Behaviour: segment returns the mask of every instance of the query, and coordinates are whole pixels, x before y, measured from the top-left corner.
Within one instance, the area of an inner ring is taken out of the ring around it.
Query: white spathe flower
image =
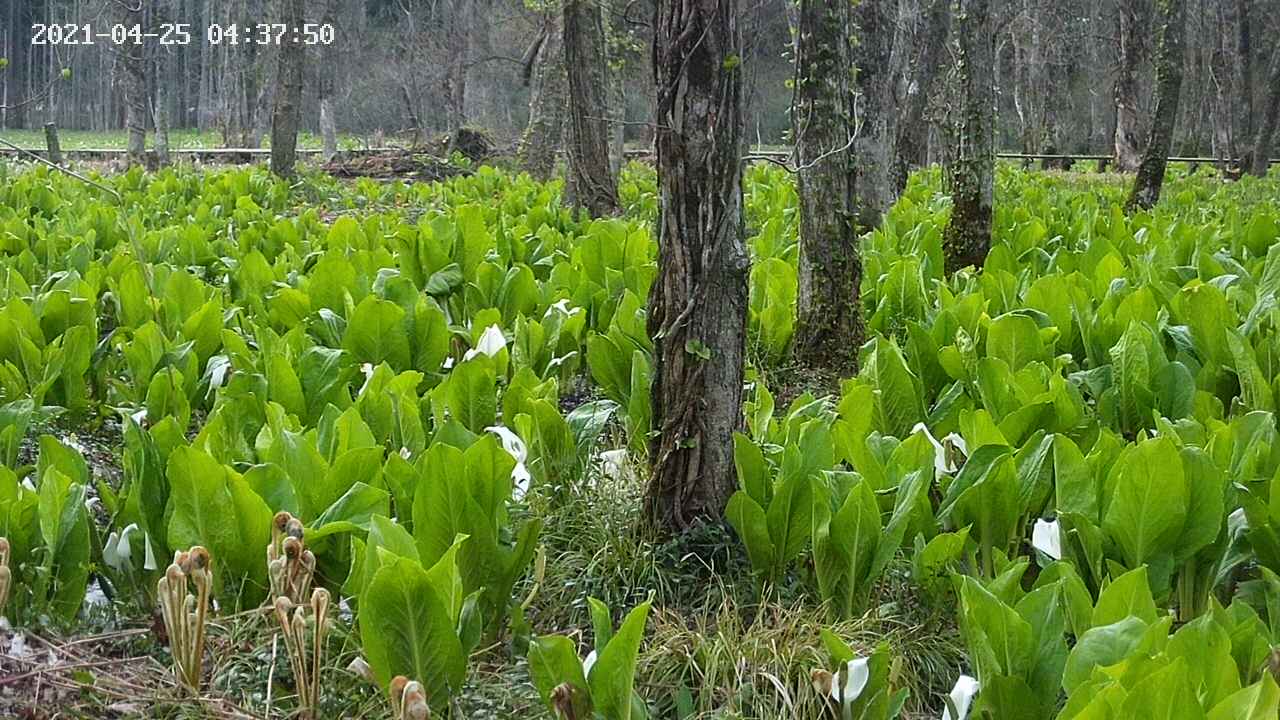
[[[445,358],[442,364],[442,370],[448,370],[452,368],[455,362],[453,356],[449,356]]]
[[[968,455],[967,445],[961,436],[953,432],[944,437],[941,443],[935,438],[924,423],[920,422],[911,428],[911,433],[922,432],[935,450],[935,472],[939,475],[956,473],[960,468],[960,464],[955,461],[948,451],[948,447],[954,448],[964,455]]]
[[[1054,560],[1060,560],[1062,555],[1060,523],[1056,520],[1046,521],[1042,519],[1037,519],[1033,526],[1032,539],[1032,546]]]
[[[492,357],[506,347],[506,340],[500,326],[495,324],[487,327],[479,339],[475,347],[464,354],[463,361],[469,360],[482,353],[487,356]]]
[[[158,565],[151,540],[148,533],[144,533],[144,570],[153,571],[158,569]]]
[[[867,685],[869,680],[868,658],[859,657],[851,660],[835,676],[831,691],[831,697],[843,707],[855,702]]]
[[[371,379],[374,373],[374,367],[372,363],[366,362],[361,365],[360,368],[361,372],[365,375],[366,381]]]
[[[549,316],[554,309],[558,311],[566,316],[570,316],[583,311],[582,308],[568,306],[569,301],[566,297],[551,305],[544,314],[544,319]]]
[[[598,455],[602,462],[602,471],[604,476],[612,480],[618,480],[622,478],[627,464],[627,453],[626,449],[616,449],[602,452]]]
[[[528,492],[531,476],[525,464],[527,457],[527,449],[523,440],[508,428],[504,426],[489,426],[485,431],[495,433],[499,438],[504,449],[516,462],[511,474],[514,483],[513,498],[518,501],[523,499]]]
[[[980,688],[979,683],[975,678],[967,675],[961,675],[956,682],[949,696],[958,713],[958,717],[952,718],[949,708],[945,709],[941,720],[966,720],[973,700]]]
[[[589,676],[592,668],[596,662],[597,658],[597,652],[593,649],[582,662],[584,677]]]
[[[129,567],[131,556],[131,548],[130,535],[140,530],[136,523],[132,523],[120,532],[112,531],[104,544],[102,552],[104,563],[118,571],[123,572]]]
[[[136,424],[141,425],[147,420],[147,412],[146,408],[141,408],[130,415],[131,420]]]

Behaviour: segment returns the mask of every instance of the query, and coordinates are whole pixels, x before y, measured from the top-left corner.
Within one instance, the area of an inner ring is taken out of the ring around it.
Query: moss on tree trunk
[[[1177,119],[1182,80],[1183,59],[1183,41],[1185,21],[1185,0],[1156,0],[1155,17],[1160,24],[1158,30],[1156,106],[1152,125],[1131,193],[1126,203],[1126,210],[1148,209],[1154,206],[1159,199]]]
[[[994,173],[994,37],[989,0],[954,0],[953,15],[956,27],[956,58],[959,89],[959,116],[954,132],[955,145],[947,172],[953,200],[952,214],[943,238],[947,274],[969,265],[981,268],[989,250],[991,233]]]
[[[860,298],[861,265],[854,214],[855,162],[853,149],[852,92],[850,74],[850,3],[800,0],[796,52],[795,102],[792,115],[799,164],[800,248],[795,356],[800,363],[852,375],[856,370],[857,352],[863,337]]]

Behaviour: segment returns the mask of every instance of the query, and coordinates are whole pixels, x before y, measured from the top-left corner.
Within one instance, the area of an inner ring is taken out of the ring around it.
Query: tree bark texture
[[[446,61],[446,71],[443,78],[443,89],[446,100],[446,131],[451,136],[467,122],[467,112],[466,103],[467,95],[468,61],[471,50],[471,37],[474,0],[451,0],[444,11],[449,24],[446,45],[449,51],[449,56]]]
[[[561,146],[565,122],[565,108],[568,102],[567,77],[565,71],[563,45],[563,17],[557,13],[548,18],[546,32],[533,61],[529,108],[529,119],[518,149],[518,161],[521,168],[537,179],[545,181],[554,175],[557,154]]]
[[[618,209],[616,181],[610,165],[609,150],[610,139],[606,105],[608,79],[601,7],[596,0],[566,0],[564,7],[564,54],[568,83],[568,140],[567,144],[568,172],[566,191],[570,204],[586,210],[594,217],[614,215]]]
[[[336,124],[334,111],[337,65],[340,59],[339,50],[336,46],[337,39],[335,35],[335,43],[319,48],[320,60],[317,70],[319,127],[322,139],[322,160],[327,163],[332,160],[338,151]],[[323,11],[323,23],[335,24],[335,12],[338,0],[326,0]]]
[[[1251,0],[1236,0],[1235,17],[1237,23],[1236,56],[1238,67],[1240,107],[1240,123],[1239,136],[1246,142],[1251,141],[1254,135],[1253,101],[1254,91],[1252,38],[1251,25]]]
[[[893,107],[891,56],[894,18],[887,15],[887,3],[882,0],[862,0],[853,7],[852,18],[856,42],[852,45],[851,56],[855,72],[855,87],[853,115],[855,125],[853,206],[854,220],[859,231],[869,231],[877,228],[890,203],[889,178]],[[827,0],[826,4],[833,4],[839,0]]]
[[[931,89],[948,35],[949,0],[925,0],[922,15],[912,36],[913,53],[899,100],[899,113],[894,132],[892,165],[890,172],[891,202],[896,200],[905,189],[911,169],[923,165],[927,160],[928,126],[925,115]]]
[[[1140,160],[1138,101],[1138,71],[1142,58],[1143,34],[1146,23],[1144,8],[1145,0],[1134,2],[1127,0],[1118,0],[1117,6],[1118,26],[1118,61],[1114,91],[1114,99],[1116,114],[1116,130],[1114,140],[1114,150],[1116,169],[1122,172],[1135,172]]]
[[[303,76],[303,47],[300,41],[287,40],[281,46],[278,53],[279,60],[276,82],[276,92],[271,131],[271,171],[279,177],[290,178],[295,174],[297,136],[300,122]],[[296,28],[303,24],[303,0],[282,0],[283,22]]]
[[[1185,0],[1157,0],[1154,18],[1159,24],[1158,33],[1156,102],[1151,130],[1126,208],[1131,211],[1138,208],[1149,209],[1159,200],[1177,117],[1182,82],[1185,17]]]
[[[153,60],[154,78],[154,101],[152,107],[152,116],[155,132],[153,148],[155,163],[159,166],[165,166],[170,163],[169,146],[169,96],[171,87],[174,83],[173,58],[169,56],[168,48],[159,47]],[[152,26],[158,28],[171,21],[172,14],[170,6],[171,0],[159,0],[155,3]]]
[[[736,484],[732,436],[741,426],[749,262],[744,237],[741,155],[743,128],[738,0],[659,0],[656,9],[653,54],[657,90],[656,139],[660,202],[658,273],[649,296],[648,331],[656,344],[651,395],[654,435],[650,441],[652,472],[644,506],[648,522],[662,532],[679,532],[703,520],[718,520]]]
[[[853,131],[850,62],[850,3],[841,1],[801,0],[796,49],[795,103],[792,113],[797,154],[800,220],[799,265],[795,354],[801,364],[829,369],[845,376],[856,373],[857,353],[864,337],[860,303],[861,262],[853,212],[856,161],[850,143]]]
[[[989,0],[954,0],[953,12],[957,38],[956,55],[960,116],[953,132],[955,144],[947,171],[953,202],[951,217],[943,238],[947,274],[969,265],[981,268],[990,247],[994,182],[994,38]]]
[[[126,43],[121,47],[124,76],[125,110],[125,125],[127,132],[127,159],[130,166],[144,164],[148,109],[146,64],[143,44]],[[144,3],[126,0],[121,5],[124,12],[123,22],[127,26],[144,26],[143,11]]]
[[[1268,75],[1266,100],[1250,153],[1248,170],[1252,174],[1260,177],[1265,175],[1268,169],[1278,122],[1280,122],[1280,46],[1273,50]]]

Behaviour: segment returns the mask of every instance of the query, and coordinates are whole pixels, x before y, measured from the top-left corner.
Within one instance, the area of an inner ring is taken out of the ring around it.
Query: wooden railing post
[[[56,123],[49,122],[44,124],[44,130],[46,143],[47,159],[52,163],[56,165],[61,165],[63,161],[57,132]]]

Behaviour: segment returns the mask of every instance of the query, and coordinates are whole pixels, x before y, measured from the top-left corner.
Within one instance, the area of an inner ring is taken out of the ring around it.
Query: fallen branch
[[[83,182],[107,192],[115,197],[123,205],[123,198],[118,192],[87,177],[51,162],[37,154],[16,145],[4,138],[0,138],[0,143],[20,153],[24,154],[45,165],[68,175]]]

